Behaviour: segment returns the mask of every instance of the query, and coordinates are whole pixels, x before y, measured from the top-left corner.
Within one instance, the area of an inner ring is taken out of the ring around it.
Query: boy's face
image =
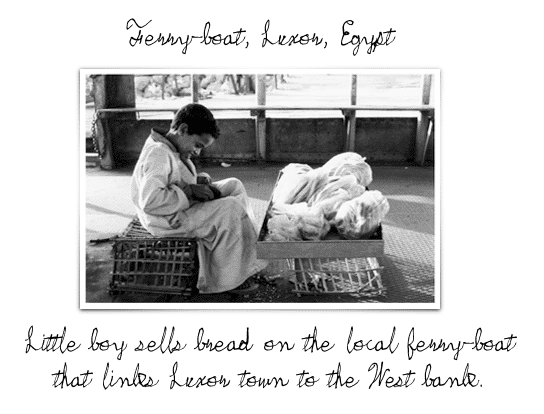
[[[179,147],[181,157],[189,158],[200,155],[201,150],[211,145],[215,140],[211,135],[206,133],[201,135],[195,134],[190,135],[186,134]]]
[[[201,134],[188,134],[186,125],[182,124],[177,132],[176,146],[182,158],[189,158],[200,155],[201,150],[210,146],[215,140],[211,135],[207,133]]]

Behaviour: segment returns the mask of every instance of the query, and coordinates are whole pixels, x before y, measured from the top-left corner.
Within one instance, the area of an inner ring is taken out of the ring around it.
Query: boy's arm
[[[193,204],[182,189],[186,183],[170,183],[168,177],[171,177],[172,167],[172,163],[166,151],[158,149],[151,153],[143,166],[143,168],[138,197],[138,201],[141,209],[147,214],[160,215],[169,215],[188,208]]]
[[[198,184],[180,185],[178,184],[188,199],[191,205],[197,202],[201,202],[210,201],[221,197],[221,194],[217,188],[216,190],[213,186],[205,184]],[[216,194],[219,193],[219,195]]]

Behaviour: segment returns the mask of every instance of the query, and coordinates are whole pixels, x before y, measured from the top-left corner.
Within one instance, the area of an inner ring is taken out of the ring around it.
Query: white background
[[[1,29],[2,65],[2,236],[4,240],[2,271],[1,405],[13,412],[51,412],[148,412],[156,410],[218,412],[366,411],[371,410],[418,412],[526,412],[539,401],[542,361],[541,304],[542,290],[540,197],[542,133],[539,127],[542,90],[541,38],[536,2],[519,1],[509,8],[488,2],[453,2],[444,7],[437,2],[304,2],[127,2],[85,2],[23,2],[3,8]],[[79,220],[82,207],[79,203],[79,68],[229,68],[437,68],[441,70],[442,121],[441,126],[441,275],[441,311],[261,311],[79,311]],[[129,18],[151,22],[149,33],[199,34],[207,20],[212,24],[212,33],[229,33],[244,27],[250,44],[249,49],[190,45],[186,56],[171,47],[129,47],[125,25]],[[517,346],[509,353],[463,351],[456,362],[450,353],[423,353],[408,362],[404,345],[411,326],[420,340],[472,341],[477,327],[483,328],[483,339],[499,339],[516,334]],[[397,31],[394,43],[369,55],[340,46],[342,22],[354,19],[353,32],[364,35],[392,29]],[[190,352],[199,326],[213,339],[239,339],[249,326],[254,349],[247,353],[211,354]],[[259,47],[265,20],[271,19],[271,33],[316,33],[328,40],[327,50],[311,47]],[[304,369],[322,377],[342,362],[342,372],[362,380],[354,389],[327,389],[323,379],[312,389],[296,389],[293,375]],[[76,353],[24,353],[28,328],[34,326],[34,339],[67,329],[67,339],[83,343]],[[226,389],[168,389],[170,368],[177,359],[181,375],[226,375],[234,382]],[[430,362],[437,374],[461,376],[467,362],[483,386],[474,388],[427,388],[420,386],[425,365]],[[100,382],[107,361],[116,374],[132,377],[135,365],[161,382],[153,389],[102,389]],[[370,381],[369,364],[383,360],[395,376],[411,369],[419,375],[410,389],[367,388]],[[352,325],[358,339],[388,339],[395,325],[400,346],[393,356],[368,351],[347,355],[343,346]],[[176,338],[189,344],[186,351],[173,355],[132,353],[139,339],[159,340],[164,327],[176,327]],[[239,389],[235,374],[245,369],[262,376],[283,376],[292,382],[284,389]],[[51,375],[66,362],[71,375],[89,370],[96,373],[92,384],[85,389],[53,389]],[[116,361],[114,352],[92,353],[86,350],[92,329],[98,326],[100,339],[129,342],[121,361]],[[301,339],[317,326],[319,337],[338,344],[327,354],[305,354],[300,351]],[[271,337],[298,344],[290,353],[264,353],[260,345]]]

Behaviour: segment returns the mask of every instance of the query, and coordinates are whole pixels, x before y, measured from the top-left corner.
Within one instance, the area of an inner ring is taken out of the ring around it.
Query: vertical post
[[[232,75],[227,75],[228,79],[229,77],[234,91],[235,95],[239,95],[240,93],[238,86],[236,75],[230,74]]]
[[[135,96],[134,75],[99,75],[94,78],[95,98],[95,110],[114,108],[135,108]],[[100,162],[100,167],[104,169],[111,169],[115,168],[115,154],[113,150],[116,144],[112,142],[116,136],[116,132],[111,130],[115,127],[111,121],[115,119],[136,119],[135,113],[128,113],[124,114],[104,114],[100,116],[97,122],[97,139]]]
[[[423,110],[418,114],[416,140],[416,162],[421,166],[423,166],[425,161],[425,154],[430,134],[428,134],[429,126],[429,111]],[[432,78],[430,74],[424,74],[422,81],[422,105],[428,105],[430,101],[430,94]]]
[[[351,99],[350,101],[351,105],[356,105],[357,101],[357,75],[352,75],[351,80]]]
[[[198,103],[199,99],[200,79],[200,75],[191,74],[191,83],[192,87],[191,88],[192,102],[194,103]]]
[[[427,131],[426,138],[423,150],[423,154],[426,154],[429,142],[434,135],[434,124],[433,119],[430,119],[428,125],[428,129]],[[424,161],[424,158],[421,165],[423,165]]]
[[[258,156],[259,159],[264,161],[267,159],[266,146],[266,110],[258,110],[256,113],[256,144]],[[260,106],[266,106],[266,74],[258,74],[257,77],[257,104]]]
[[[352,152],[355,150],[355,145],[356,123],[356,110],[351,110],[349,117],[349,132],[348,130],[349,143],[348,150]],[[351,86],[351,105],[354,106],[357,104],[357,75],[352,75]]]
[[[430,103],[430,93],[431,89],[432,75],[428,74],[423,76],[422,100],[422,104],[427,105]]]
[[[257,75],[257,104],[260,105],[266,105],[266,75]]]
[[[344,146],[345,151],[353,152],[355,149],[356,121],[356,110],[351,109],[344,112],[344,116],[346,129],[346,140]],[[355,106],[357,102],[357,75],[351,75],[351,82],[350,105]]]

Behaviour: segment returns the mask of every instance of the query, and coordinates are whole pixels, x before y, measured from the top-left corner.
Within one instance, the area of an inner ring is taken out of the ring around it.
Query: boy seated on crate
[[[191,158],[200,154],[201,150],[213,144],[219,136],[219,130],[212,113],[201,104],[188,104],[177,112],[167,132],[154,128],[145,142],[132,176],[131,195],[141,223],[153,236],[178,236],[198,239],[199,248],[199,274],[197,286],[201,293],[215,293],[233,290],[244,292],[258,287],[250,277],[265,268],[267,263],[256,258],[256,243],[258,236],[258,229],[244,185],[236,177],[213,182],[208,174],[198,174]]]

